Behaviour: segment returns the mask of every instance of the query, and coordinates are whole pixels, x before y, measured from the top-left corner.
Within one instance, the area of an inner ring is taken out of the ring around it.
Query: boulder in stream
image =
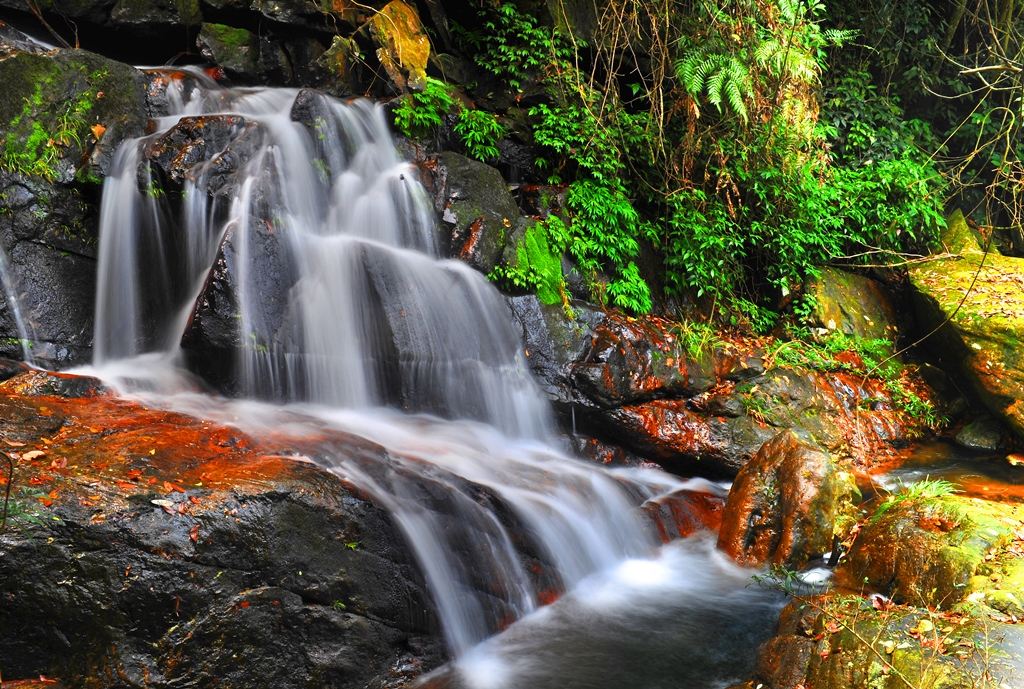
[[[837,532],[845,522],[852,526],[853,497],[857,490],[853,477],[820,448],[801,440],[794,433],[786,431],[769,440],[740,471],[730,489],[718,542],[719,547],[741,564],[756,566],[772,564],[800,567],[813,558],[832,550]]]

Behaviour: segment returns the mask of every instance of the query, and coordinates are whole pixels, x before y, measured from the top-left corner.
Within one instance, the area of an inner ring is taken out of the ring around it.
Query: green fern
[[[723,103],[745,123],[748,119],[746,101],[752,97],[754,92],[750,71],[741,59],[735,55],[713,52],[701,47],[696,47],[688,51],[676,64],[676,73],[688,93],[698,100],[702,95],[723,114]]]

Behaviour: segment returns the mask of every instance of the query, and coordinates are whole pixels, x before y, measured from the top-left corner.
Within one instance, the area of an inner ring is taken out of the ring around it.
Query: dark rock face
[[[26,323],[31,355],[36,361],[48,366],[65,366],[88,361],[91,354],[93,307],[95,291],[95,235],[92,211],[77,190],[41,180],[0,171],[0,196],[7,211],[0,214],[0,241],[6,254],[11,288],[16,294],[22,318]],[[22,359],[22,345],[9,300],[4,299],[0,308],[0,354]]]
[[[75,686],[210,686],[230,680],[232,686],[351,687],[381,686],[395,669],[413,664],[428,670],[441,655],[432,635],[435,625],[423,584],[398,534],[383,511],[347,490],[340,479],[313,466],[283,458],[284,447],[268,447],[236,431],[175,414],[150,410],[110,397],[90,385],[43,384],[35,372],[0,384],[0,437],[25,444],[15,472],[16,515],[0,535],[0,645],[5,677],[59,676]],[[383,450],[361,440],[338,438],[334,447],[369,457]]]
[[[274,79],[279,81],[285,79],[288,71],[287,56],[279,45],[275,45],[265,38],[247,30],[214,23],[204,23],[197,39],[197,45],[204,56],[223,68],[229,76],[249,82],[258,81],[263,77]]]
[[[856,488],[852,475],[845,472],[821,449],[801,441],[791,432],[784,432],[767,442],[739,472],[730,491],[718,543],[718,547],[742,564],[760,566],[769,563],[800,567],[813,558],[831,550],[840,518],[853,512],[853,498]]]
[[[508,190],[508,186],[496,169],[452,152],[444,152],[428,165],[434,171],[430,181],[434,194],[435,207],[450,230],[450,253],[484,273],[488,273],[495,267],[520,216],[518,207]]]
[[[0,62],[0,78],[6,86],[6,97],[0,101],[0,114],[6,154],[0,169],[0,243],[7,257],[11,289],[17,296],[34,360],[46,366],[65,366],[89,360],[91,353],[93,303],[95,291],[95,266],[98,178],[108,170],[114,149],[127,137],[142,134],[146,115],[143,78],[137,69],[76,49],[40,52],[36,49],[18,50],[23,45],[9,30],[0,40],[0,50],[8,53]],[[0,353],[21,358],[22,342],[7,298],[0,307]]]

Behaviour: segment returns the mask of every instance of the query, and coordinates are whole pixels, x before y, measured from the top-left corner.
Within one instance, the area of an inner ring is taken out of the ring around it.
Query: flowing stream
[[[337,430],[362,436],[387,448],[387,462],[354,461],[342,448],[325,447],[316,460],[369,493],[390,512],[423,568],[454,663],[443,671],[454,685],[470,687],[721,687],[749,671],[757,642],[768,635],[779,597],[750,587],[750,574],[720,557],[706,537],[662,548],[639,504],[679,490],[714,490],[702,480],[684,481],[651,469],[611,470],[570,458],[559,448],[549,408],[530,377],[506,303],[483,276],[459,262],[443,259],[432,210],[412,166],[398,157],[381,107],[365,101],[344,104],[311,92],[280,89],[224,89],[195,74],[168,85],[169,114],[157,121],[155,133],[122,145],[103,191],[94,372],[147,401],[235,424],[254,434],[283,427]],[[214,279],[228,280],[236,311],[239,399],[229,400],[202,392],[184,367],[181,341],[196,320],[195,306]],[[153,163],[170,139],[194,158],[180,179],[181,193],[169,194]],[[555,604],[542,607],[548,589],[566,593]]]

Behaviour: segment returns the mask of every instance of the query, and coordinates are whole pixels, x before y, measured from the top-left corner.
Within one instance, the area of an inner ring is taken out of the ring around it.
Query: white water
[[[432,212],[412,167],[397,157],[381,108],[363,101],[346,105],[317,95],[305,124],[291,119],[297,91],[260,89],[224,90],[200,79],[194,90],[174,82],[168,96],[175,114],[159,120],[156,134],[124,144],[103,190],[94,372],[149,402],[236,425],[253,434],[290,429],[301,435],[325,428],[361,436],[385,447],[387,456],[371,463],[326,442],[312,459],[368,492],[392,514],[423,569],[450,649],[461,661],[507,664],[523,639],[507,632],[486,645],[478,645],[514,619],[536,620],[543,589],[608,592],[590,602],[615,618],[631,591],[651,603],[644,611],[678,613],[672,597],[713,595],[724,587],[732,591],[747,575],[705,548],[665,564],[652,529],[637,507],[645,500],[684,488],[703,490],[705,482],[684,482],[653,470],[609,470],[568,457],[554,447],[550,411],[529,376],[505,302],[483,277],[459,262],[441,259]],[[239,342],[237,377],[245,400],[231,401],[197,392],[200,384],[182,369],[181,341],[219,253],[233,270]],[[183,118],[215,113],[237,114],[235,143],[215,155],[201,154],[185,175],[181,199],[170,199],[146,160],[159,152],[155,144]],[[692,569],[703,567],[713,574],[697,576]]]
[[[11,317],[15,324],[24,361],[30,365],[36,366],[31,347],[36,340],[34,331],[30,324],[23,315],[24,311],[21,304],[20,293],[5,250],[0,245],[0,286],[3,290],[4,298]]]

